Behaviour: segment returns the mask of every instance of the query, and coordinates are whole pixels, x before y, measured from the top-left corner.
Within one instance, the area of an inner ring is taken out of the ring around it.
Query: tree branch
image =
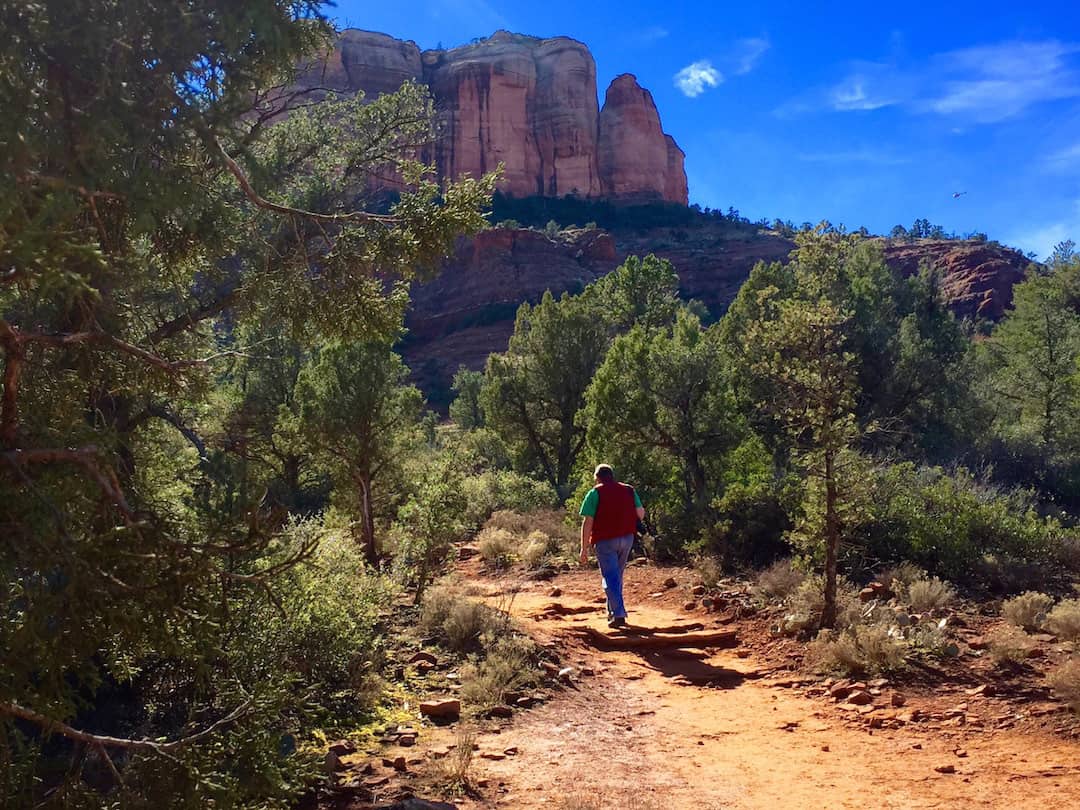
[[[250,713],[253,700],[249,699],[225,716],[201,731],[183,738],[166,742],[159,742],[152,740],[123,738],[95,734],[76,729],[62,722],[38,713],[12,702],[0,702],[0,713],[33,723],[49,733],[57,733],[68,738],[100,749],[104,747],[146,751],[164,754],[191,744],[211,735],[224,726],[237,720]]]
[[[361,211],[357,211],[335,214],[325,214],[298,209],[275,203],[265,199],[255,190],[239,165],[228,153],[216,136],[212,141],[229,172],[235,177],[243,193],[256,207],[282,214],[302,217],[309,220],[341,223],[352,222],[357,223],[376,222],[390,226],[401,221],[401,218],[393,215],[384,215]]]
[[[136,516],[129,506],[123,493],[111,472],[107,472],[99,467],[100,450],[94,446],[87,446],[82,448],[16,449],[0,452],[0,458],[17,468],[29,465],[63,463],[79,465],[88,472],[104,493],[128,519],[134,520]]]
[[[234,289],[213,301],[195,308],[161,325],[146,337],[146,341],[152,345],[174,336],[200,322],[216,315],[233,305],[238,297],[238,291]]]

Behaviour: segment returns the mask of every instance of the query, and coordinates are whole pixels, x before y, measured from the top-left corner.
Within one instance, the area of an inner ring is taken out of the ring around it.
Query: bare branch
[[[181,332],[192,327],[196,324],[220,313],[234,304],[238,296],[238,291],[235,289],[210,302],[195,308],[161,325],[146,337],[146,341],[152,344],[156,344]]]
[[[106,471],[99,464],[101,454],[96,446],[87,446],[82,448],[16,449],[0,452],[0,458],[17,468],[29,465],[64,463],[80,466],[89,473],[103,492],[128,519],[133,520],[137,517],[130,507],[111,470]]]

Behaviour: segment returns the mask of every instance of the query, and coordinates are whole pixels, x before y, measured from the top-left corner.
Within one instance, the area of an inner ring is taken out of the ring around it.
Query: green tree
[[[858,240],[839,233],[819,231],[799,234],[793,263],[797,294],[771,306],[766,299],[780,292],[774,287],[763,292],[760,303],[769,315],[750,324],[745,334],[750,351],[750,370],[765,384],[759,389],[769,393],[757,406],[772,415],[784,432],[805,474],[822,482],[822,502],[808,504],[823,513],[820,541],[825,553],[824,607],[821,624],[832,628],[836,618],[837,561],[841,536],[839,475],[838,468],[842,455],[857,442],[860,432],[855,412],[858,383],[856,358],[847,346],[854,315],[831,298],[840,285],[844,264],[850,257]]]
[[[0,349],[3,359],[0,400],[0,566],[4,579],[0,633],[0,756],[12,777],[4,801],[29,807],[57,783],[36,752],[46,730],[73,743],[84,733],[131,739],[90,745],[95,751],[126,752],[123,785],[87,801],[134,806],[157,790],[191,807],[284,796],[302,785],[275,747],[303,707],[290,688],[290,673],[255,665],[245,681],[228,662],[238,643],[233,610],[242,598],[267,599],[272,578],[312,552],[307,544],[283,540],[280,519],[253,488],[222,510],[201,510],[192,504],[227,501],[206,427],[216,375],[231,359],[254,353],[237,324],[275,322],[306,350],[318,339],[389,335],[400,321],[407,279],[436,263],[459,233],[480,229],[493,178],[440,188],[417,163],[400,157],[431,138],[431,99],[415,85],[366,105],[362,99],[329,100],[280,119],[287,105],[305,101],[301,91],[288,91],[297,62],[327,43],[331,32],[314,0],[253,0],[245,3],[101,0],[0,2],[0,108]],[[379,209],[367,207],[369,178],[390,168],[407,181],[399,202]],[[98,696],[122,685],[134,698],[130,722],[93,713]],[[150,744],[142,735],[176,741],[168,747]],[[220,756],[226,733],[233,757]]]
[[[320,350],[314,359],[301,370],[296,387],[296,397],[299,402],[300,431],[312,448],[327,457],[338,491],[355,491],[360,516],[360,538],[366,559],[372,566],[378,563],[375,523],[378,496],[377,486],[404,457],[403,447],[416,438],[423,412],[423,396],[417,388],[404,384],[409,371],[385,340],[329,345]]]
[[[563,498],[568,494],[567,484],[586,437],[584,426],[577,423],[576,416],[584,403],[585,393],[608,346],[608,327],[595,308],[583,298],[566,295],[557,300],[548,291],[537,306],[523,304],[519,310],[507,352],[489,356],[481,395],[481,404],[489,425],[514,447],[525,466],[536,466]]]
[[[480,400],[480,394],[483,384],[484,376],[482,372],[470,370],[464,366],[460,366],[453,378],[452,389],[456,395],[455,399],[450,403],[449,414],[452,420],[463,429],[470,430],[483,427],[485,422]]]
[[[644,456],[653,457],[653,466],[666,471],[664,478],[678,480],[677,502],[670,505],[675,515],[686,515],[700,527],[711,498],[718,493],[718,471],[723,455],[739,443],[746,433],[745,423],[737,411],[716,334],[702,329],[699,318],[684,309],[667,330],[652,330],[640,324],[616,338],[588,389],[582,419],[588,426],[588,443],[596,457],[615,460],[623,470],[628,466],[621,460]],[[664,488],[662,482],[653,482],[657,490]]]
[[[1080,278],[1080,261],[1071,260],[1048,275],[1032,273],[1013,290],[1014,309],[995,329],[985,346],[993,372],[991,384],[998,403],[996,430],[1007,438],[1033,443],[1049,455],[1076,449],[1080,439],[1080,313],[1073,304],[1072,295]]]

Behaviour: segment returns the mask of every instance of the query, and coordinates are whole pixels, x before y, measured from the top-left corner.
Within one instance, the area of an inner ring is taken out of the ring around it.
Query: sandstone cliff
[[[396,89],[406,80],[420,81],[430,87],[437,109],[437,134],[431,157],[442,177],[478,176],[502,163],[505,167],[500,190],[511,196],[575,196],[640,201],[688,202],[684,155],[672,138],[663,132],[652,96],[628,73],[617,78],[608,89],[603,110],[598,107],[595,61],[585,45],[569,38],[538,39],[500,31],[480,42],[448,50],[420,51],[416,45],[378,33],[347,29],[333,51],[303,68],[299,81],[301,87],[324,87],[339,92],[363,91],[370,98]]]

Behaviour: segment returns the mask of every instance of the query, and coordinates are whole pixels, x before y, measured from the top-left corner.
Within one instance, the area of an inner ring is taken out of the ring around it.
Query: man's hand
[[[580,550],[579,561],[581,565],[585,565],[588,563],[589,555],[587,549],[584,548]]]

